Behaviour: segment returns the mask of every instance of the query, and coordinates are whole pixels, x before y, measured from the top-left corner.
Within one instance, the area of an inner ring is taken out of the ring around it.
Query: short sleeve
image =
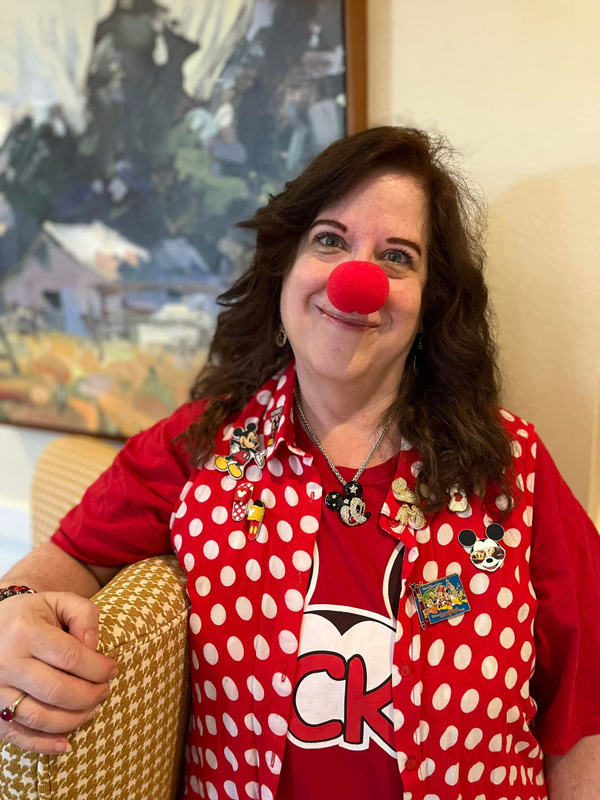
[[[564,481],[544,444],[538,438],[535,476],[531,559],[531,579],[539,603],[534,626],[536,663],[530,686],[531,695],[538,706],[532,729],[545,754],[563,755],[584,736],[600,734],[600,693],[598,689],[598,665],[600,661],[600,619],[597,608],[597,599],[600,588],[600,537],[592,521]]]
[[[201,401],[184,405],[168,418],[129,439],[112,464],[87,490],[79,503],[63,519],[50,541],[79,560],[97,566],[120,566],[171,552],[169,521],[175,505],[192,471],[189,453],[183,440],[173,442],[192,422],[199,418],[205,403]]]

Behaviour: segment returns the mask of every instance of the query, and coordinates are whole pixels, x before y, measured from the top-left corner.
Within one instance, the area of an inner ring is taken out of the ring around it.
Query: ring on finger
[[[23,692],[19,698],[11,705],[3,707],[0,711],[0,718],[5,721],[11,722],[15,716],[16,709],[19,704],[28,694],[27,692]]]

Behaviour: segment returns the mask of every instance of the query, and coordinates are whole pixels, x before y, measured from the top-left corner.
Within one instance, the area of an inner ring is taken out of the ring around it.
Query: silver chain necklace
[[[305,416],[296,390],[294,395],[295,405],[301,419],[309,435],[313,442],[325,458],[330,468],[344,488],[345,496],[339,492],[333,491],[328,493],[325,499],[326,506],[330,509],[338,512],[344,523],[350,526],[362,524],[370,517],[370,512],[367,512],[365,502],[362,497],[364,487],[357,481],[381,443],[395,415],[390,415],[373,447],[351,481],[345,481],[325,451]]]

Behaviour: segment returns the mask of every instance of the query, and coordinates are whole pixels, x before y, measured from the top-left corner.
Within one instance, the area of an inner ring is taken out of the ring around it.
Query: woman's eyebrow
[[[401,237],[392,237],[385,240],[390,244],[399,244],[408,246],[415,250],[420,257],[422,254],[421,246],[412,240]],[[338,228],[340,230],[345,233],[348,231],[347,227],[337,220],[333,219],[318,219],[312,224],[310,229],[318,225],[323,224]]]

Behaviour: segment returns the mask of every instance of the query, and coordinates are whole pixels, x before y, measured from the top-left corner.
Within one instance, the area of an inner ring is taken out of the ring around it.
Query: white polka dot
[[[522,646],[520,654],[523,661],[527,661],[530,659],[533,650],[531,642],[527,641]]]
[[[230,700],[234,701],[238,700],[239,696],[239,692],[236,685],[234,680],[232,678],[225,676],[222,680],[223,690],[224,688],[225,693]]]
[[[271,457],[267,462],[267,467],[270,472],[276,477],[282,476],[283,471],[283,467],[280,461],[275,457]]]
[[[487,656],[483,661],[481,666],[481,670],[483,677],[487,679],[491,679],[495,678],[498,670],[498,662],[494,656]]]
[[[237,598],[235,606],[237,612],[241,619],[245,620],[249,620],[252,616],[253,612],[252,604],[248,598],[244,596],[241,596]]]
[[[291,525],[287,521],[281,520],[277,524],[277,532],[282,541],[287,542],[291,540],[293,535],[293,531]]]
[[[312,481],[309,481],[306,486],[306,490],[308,497],[314,500],[319,500],[322,496],[323,491],[322,486]]]
[[[435,770],[435,762],[431,758],[427,758],[423,761],[422,761],[419,767],[418,774],[420,779],[423,780],[432,775]]]
[[[285,565],[280,557],[273,555],[269,560],[269,570],[275,579],[282,579],[285,575]]]
[[[528,604],[523,604],[520,608],[517,615],[518,621],[522,623],[526,620],[529,615],[530,608]]]
[[[201,620],[197,613],[192,613],[189,621],[191,630],[194,634],[198,634],[201,628]]]
[[[292,687],[290,679],[286,676],[284,676],[281,672],[277,672],[273,675],[272,684],[273,688],[277,694],[283,697],[289,696],[292,691]]]
[[[414,685],[411,691],[410,698],[412,703],[416,706],[421,706],[421,697],[423,684],[420,680],[420,682]]]
[[[457,562],[452,562],[447,566],[445,574],[448,575],[456,574],[460,575],[462,572],[462,566]]]
[[[502,587],[498,593],[497,600],[498,604],[503,608],[507,608],[511,604],[513,600],[513,595],[510,589]]]
[[[511,667],[507,671],[505,675],[505,683],[508,689],[512,689],[515,685],[517,681],[517,672],[515,668]]]
[[[261,611],[267,618],[272,619],[277,615],[277,606],[275,601],[271,595],[265,593],[262,598],[261,605]]]
[[[472,783],[478,782],[483,773],[484,768],[484,764],[481,762],[476,762],[470,769],[468,773],[468,781]]]
[[[459,772],[459,764],[457,763],[447,768],[445,775],[445,780],[446,784],[453,786],[458,782]]]
[[[479,728],[473,728],[469,733],[465,741],[465,747],[470,750],[474,749],[483,739],[483,731]]]
[[[501,543],[502,544],[509,547],[515,547],[515,548],[519,546],[522,538],[521,533],[517,528],[510,528],[506,530]]]
[[[502,749],[502,734],[495,734],[490,741],[488,747],[491,752],[500,752]]]
[[[516,705],[507,710],[507,722],[510,723],[516,722],[520,716],[519,708]]]
[[[499,766],[492,770],[490,776],[492,782],[496,785],[500,784],[505,779],[507,770],[505,766]]]
[[[440,739],[440,745],[443,750],[448,750],[451,746],[455,745],[458,739],[458,729],[453,725],[451,725],[446,728]]]
[[[266,640],[262,635],[259,634],[254,637],[254,646],[257,658],[261,660],[265,660],[269,657],[270,649],[268,644]]]
[[[532,523],[533,515],[533,508],[528,505],[523,513],[523,521],[526,526],[531,527]]]
[[[516,476],[515,482],[518,488],[522,491],[524,491],[524,484],[523,479],[521,473]]]
[[[412,463],[411,468],[411,472],[414,478],[418,477],[421,471],[423,466],[421,461],[416,461]]]
[[[412,639],[411,644],[409,650],[409,655],[412,661],[416,661],[420,658],[420,634],[415,634]]]
[[[502,706],[502,702],[500,698],[496,697],[489,702],[487,709],[487,714],[490,719],[496,719],[500,713]]]
[[[432,698],[432,704],[436,710],[443,710],[449,703],[451,695],[451,689],[448,683],[443,683],[436,690]]]
[[[428,583],[437,579],[438,577],[438,567],[437,562],[433,561],[428,561],[423,568],[423,577],[425,582]]]
[[[489,585],[489,578],[487,574],[483,573],[478,573],[472,577],[469,585],[471,590],[475,594],[483,594],[487,589]]]
[[[232,549],[239,550],[243,549],[246,543],[246,537],[243,531],[239,530],[235,530],[229,535],[228,540],[229,545]]]
[[[226,612],[224,606],[221,604],[215,604],[212,608],[210,614],[212,622],[216,625],[221,625],[225,622],[226,616]]]
[[[204,576],[200,576],[196,581],[195,586],[196,590],[200,596],[204,596],[208,595],[211,589],[211,583],[208,577]]]
[[[454,665],[456,669],[461,670],[466,669],[469,665],[471,661],[472,657],[472,652],[468,645],[462,643],[455,652],[454,657]]]
[[[243,645],[240,639],[235,636],[231,636],[227,641],[227,649],[232,659],[236,661],[242,661],[244,654],[244,650]]]
[[[517,441],[511,441],[511,447],[512,453],[515,458],[520,458],[522,455],[522,448],[521,444]]]
[[[430,726],[425,720],[421,720],[418,727],[415,731],[413,735],[413,739],[416,744],[422,744],[427,738],[429,734]]]
[[[298,550],[294,552],[292,558],[292,562],[294,566],[298,571],[303,572],[309,570],[312,564],[312,560],[309,554],[304,551]]]
[[[255,559],[250,559],[246,565],[246,572],[247,576],[250,580],[255,581],[259,580],[261,575],[261,568],[259,562]]]
[[[260,790],[260,800],[274,800],[273,795],[270,789],[264,784],[262,784]]]
[[[246,471],[245,475],[246,479],[253,483],[259,482],[262,478],[262,469],[255,464],[252,464]]]
[[[262,490],[260,497],[261,500],[264,504],[267,509],[272,509],[276,504],[276,500],[275,496],[271,490],[267,488]]]
[[[289,610],[294,611],[302,611],[304,604],[304,600],[302,595],[299,591],[294,589],[290,589],[285,592],[285,603]]]
[[[218,793],[212,782],[206,780],[205,785],[206,789],[209,800],[218,800]],[[209,752],[214,756],[211,751],[206,751]],[[216,764],[216,757],[215,762]]]
[[[513,630],[509,627],[505,627],[500,635],[500,642],[503,647],[508,649],[514,645],[515,639],[515,635]]]
[[[272,751],[268,750],[265,754],[265,759],[268,767],[272,773],[277,775],[280,774],[282,765],[281,759]]]
[[[253,713],[250,713],[244,716],[244,723],[249,731],[253,731],[256,735],[261,735],[262,731],[262,727],[260,723]]]
[[[246,793],[251,800],[260,800],[259,795],[259,784],[255,781],[251,781],[246,783],[244,788],[245,788]]]
[[[419,552],[417,547],[413,547],[409,550],[407,558],[409,562],[413,562],[418,558]]]
[[[499,409],[501,415],[506,419],[510,421],[515,421],[515,418],[511,413],[504,409]]]
[[[221,487],[225,492],[232,491],[237,487],[237,481],[229,475],[224,475],[221,481]]]
[[[247,763],[251,766],[258,766],[260,762],[260,759],[258,751],[256,748],[252,748],[245,751],[244,756]]]
[[[444,522],[440,527],[437,533],[437,539],[439,544],[444,546],[448,544],[452,541],[453,537],[453,530],[450,524]]]
[[[204,691],[208,699],[212,700],[216,700],[217,694],[216,688],[214,684],[208,680],[204,680]]]
[[[176,534],[178,535],[175,535],[173,540],[174,548],[177,552],[179,551],[182,545],[182,537],[180,534]]]
[[[194,568],[195,564],[195,559],[192,553],[187,553],[184,557],[184,567],[188,573]]]
[[[262,390],[256,395],[256,399],[259,404],[264,405],[268,404],[272,396],[272,392],[266,390]]]
[[[284,736],[287,732],[288,725],[284,717],[280,715],[275,713],[268,714],[268,726],[273,733],[278,736]]]
[[[204,543],[203,550],[204,556],[209,560],[213,560],[217,558],[219,554],[219,547],[218,543],[214,540],[209,540]]]
[[[217,506],[213,508],[211,515],[213,521],[217,524],[222,524],[226,522],[228,518],[228,513],[227,509],[223,506]]]
[[[229,587],[235,582],[236,576],[235,570],[231,566],[226,566],[221,570],[220,577],[221,583],[225,586]]]
[[[194,495],[195,499],[200,503],[205,502],[209,499],[211,492],[210,486],[204,485],[200,485],[195,488]]]
[[[466,691],[462,696],[460,705],[463,712],[468,713],[474,710],[477,706],[479,702],[479,692],[473,688]]]
[[[194,668],[197,670],[199,669],[199,661],[196,653],[193,649],[192,652],[192,660]]]
[[[235,784],[232,780],[228,780],[224,782],[224,788],[227,796],[233,800],[239,800],[239,795]],[[227,759],[231,764],[231,758],[228,758],[228,752],[229,748],[225,748],[225,755]],[[235,769],[237,769],[237,761],[230,750],[229,753],[233,757],[235,765]]]
[[[490,633],[492,626],[492,620],[490,615],[486,613],[477,616],[474,623],[474,628],[477,634],[481,636],[486,636]]]
[[[300,527],[303,532],[311,534],[316,532],[319,526],[317,520],[314,516],[310,515],[306,515],[301,518],[300,523]]]
[[[262,685],[258,679],[253,675],[252,675],[247,678],[247,686],[248,690],[255,700],[260,701],[264,699],[264,690]]]
[[[535,473],[530,473],[527,475],[526,482],[526,486],[528,491],[533,493],[534,492],[535,482]]]
[[[288,654],[292,654],[296,652],[298,648],[298,641],[295,635],[290,630],[284,630],[279,633],[278,639],[281,649]]]
[[[191,537],[197,537],[202,532],[203,528],[203,522],[199,518],[195,518],[190,521],[189,527],[189,532]]]
[[[284,492],[284,496],[286,501],[289,505],[293,507],[297,505],[299,501],[297,493],[293,487],[287,486]]]
[[[210,643],[206,643],[203,648],[203,654],[205,659],[209,664],[214,665],[218,662],[219,655],[217,650],[215,646]]]
[[[223,721],[226,729],[230,735],[234,737],[238,735],[238,728],[236,724],[232,718],[228,713],[223,713]]]
[[[289,459],[289,464],[292,470],[296,475],[300,475],[303,473],[303,469],[299,459],[296,455],[292,455]]]
[[[439,665],[444,653],[445,647],[443,639],[438,639],[433,642],[428,651],[427,657],[428,661],[431,666],[435,666]]]

